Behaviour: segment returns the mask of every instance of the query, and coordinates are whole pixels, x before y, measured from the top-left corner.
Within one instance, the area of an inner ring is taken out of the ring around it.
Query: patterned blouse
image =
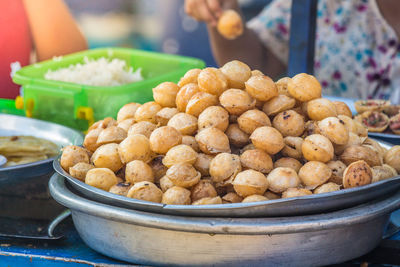
[[[319,0],[317,14],[317,26],[315,52],[314,72],[323,87],[323,94],[359,99],[365,99],[378,98],[389,99],[394,103],[400,104],[400,44],[396,33],[382,16],[375,0]],[[286,64],[288,59],[288,45],[290,26],[290,14],[291,0],[276,0],[264,8],[259,15],[248,22],[248,27],[255,31],[266,47],[276,55],[280,60]]]

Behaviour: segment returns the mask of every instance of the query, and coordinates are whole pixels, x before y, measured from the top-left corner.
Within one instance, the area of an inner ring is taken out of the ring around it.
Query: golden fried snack
[[[350,118],[352,118],[352,113],[350,109],[346,103],[339,101],[333,101],[332,103],[335,105],[336,109],[337,116],[338,115],[342,115],[346,116]]]
[[[84,139],[83,145],[88,151],[93,152],[101,145],[97,143],[97,140],[99,135],[103,130],[103,128],[95,128],[87,133]]]
[[[87,184],[103,190],[108,191],[113,185],[117,184],[118,180],[114,173],[114,172],[109,169],[105,168],[95,168],[88,171],[85,178],[85,183]]]
[[[240,156],[240,160],[243,167],[246,168],[252,169],[258,171],[262,173],[269,173],[273,168],[273,163],[271,158],[265,151],[258,149],[251,149],[243,152]]]
[[[128,192],[131,188],[133,185],[129,183],[125,183],[121,182],[114,185],[109,189],[109,192],[115,194],[123,196],[127,196]]]
[[[175,186],[172,182],[173,181],[170,181],[166,175],[164,176],[159,180],[159,184],[162,191],[162,192],[166,192],[169,188],[171,188]]]
[[[352,118],[345,115],[337,115],[338,118],[341,122],[346,127],[349,132],[356,134],[358,133],[357,131],[357,127],[354,122]]]
[[[210,175],[209,170],[211,162],[214,157],[214,156],[202,153],[199,153],[195,162],[194,167],[201,173],[204,178],[204,176],[208,176]]]
[[[150,138],[151,133],[157,128],[157,125],[147,121],[142,121],[137,123],[136,123],[131,126],[128,131],[128,136],[139,134],[146,136],[148,138]]]
[[[119,109],[117,116],[117,122],[120,123],[125,120],[128,119],[134,118],[135,116],[136,110],[142,105],[137,103],[132,102],[132,103],[125,104],[124,106]]]
[[[329,182],[322,185],[321,185],[315,189],[314,189],[313,193],[316,194],[326,193],[335,191],[339,191],[340,189],[340,185],[337,184],[332,182]]]
[[[282,198],[288,198],[299,197],[303,196],[312,195],[312,192],[310,190],[302,188],[290,188],[283,192],[282,194]]]
[[[192,115],[196,117],[198,117],[203,110],[210,106],[214,106],[218,105],[218,96],[203,92],[198,92],[193,95],[188,102],[186,106],[186,113]]]
[[[70,145],[63,148],[62,157],[61,155],[60,163],[62,167],[65,171],[68,171],[70,167],[72,167],[76,164],[80,162],[87,163],[89,163],[89,156],[87,151],[83,148],[78,146]]]
[[[196,141],[194,136],[193,136],[186,135],[182,136],[182,144],[190,146],[194,151],[199,152],[200,152],[200,149],[198,144],[197,141]]]
[[[387,107],[390,106],[390,101],[384,100],[374,99],[372,100],[360,100],[355,102],[354,105],[356,110],[358,114],[361,114],[367,111],[381,111]]]
[[[296,102],[294,98],[281,94],[278,95],[265,102],[262,108],[263,112],[270,116],[273,116],[283,111],[291,109],[295,106]]]
[[[206,68],[202,70],[198,76],[198,84],[200,91],[214,95],[218,96],[222,94],[228,87],[228,82],[227,78],[221,71],[221,70],[214,68]]]
[[[138,182],[133,185],[130,189],[127,194],[127,197],[141,200],[153,202],[160,203],[163,197],[163,193],[156,185],[152,183],[147,181],[142,181],[144,182]]]
[[[234,123],[236,124],[230,124],[225,132],[225,133],[228,137],[230,144],[231,144],[237,147],[242,147],[247,144],[248,144],[249,140],[249,135],[244,132],[240,129],[238,124]]]
[[[251,72],[251,76],[264,76],[264,74],[259,70],[252,70]]]
[[[304,138],[310,135],[317,134],[321,134],[321,132],[318,126],[318,122],[316,121],[310,120],[305,123],[304,128],[305,128],[302,137]]]
[[[182,134],[177,130],[173,127],[167,126],[162,126],[162,127],[155,129],[150,136],[149,140],[150,142],[150,146],[152,151],[160,154],[164,154],[168,152],[169,149],[177,145],[181,144],[182,138]]]
[[[375,166],[382,165],[381,159],[379,157],[378,153],[371,148],[367,146],[360,146],[354,145],[346,148],[340,156],[340,160],[346,164],[347,165],[356,161],[360,160],[364,160],[367,164],[371,166]]]
[[[264,126],[271,126],[271,122],[268,116],[263,112],[257,109],[253,109],[245,112],[239,116],[237,120],[239,128],[244,132],[249,135],[257,128]]]
[[[201,173],[196,170],[191,164],[184,163],[180,163],[174,165],[169,168],[166,174],[168,178],[174,185],[186,188],[189,188],[196,184],[200,181]]]
[[[197,152],[193,150],[190,146],[182,144],[171,148],[166,154],[162,162],[165,166],[170,167],[173,165],[180,163],[185,163],[193,165],[196,162],[197,158]]]
[[[197,76],[196,79],[196,83],[189,83],[181,87],[181,88],[177,94],[176,99],[176,103],[177,109],[181,112],[185,112],[186,110],[187,105],[189,101],[196,93],[200,92],[200,90],[197,84]]]
[[[353,120],[353,122],[356,128],[356,134],[361,137],[367,137],[368,133],[368,129],[361,123],[356,120]]]
[[[84,182],[87,172],[92,169],[95,168],[93,165],[87,163],[81,162],[80,162],[69,168],[69,174],[73,177],[78,179]]]
[[[160,155],[155,157],[147,164],[151,167],[154,177],[154,181],[157,185],[158,184],[160,180],[166,173],[166,171],[169,169],[162,163],[164,156],[162,155]]]
[[[233,192],[228,192],[230,193],[226,193],[222,198],[222,203],[225,204],[238,203],[242,202],[243,198],[241,197],[237,194]]]
[[[290,136],[297,137],[301,135],[304,131],[305,128],[304,117],[292,110],[288,110],[280,113],[275,116],[272,123],[273,127],[277,129],[283,136]]]
[[[269,190],[276,193],[281,193],[285,191],[290,188],[295,188],[300,186],[300,181],[299,177],[294,169],[285,167],[278,167],[274,169],[273,169],[267,177],[268,185]]]
[[[191,83],[197,84],[197,82],[198,76],[201,71],[201,69],[194,68],[196,69],[192,69],[186,72],[184,76],[182,77],[178,83],[178,86],[182,88],[183,87],[188,84]]]
[[[268,190],[262,195],[264,196],[270,200],[279,199],[281,198],[281,195],[277,193],[272,192]]]
[[[326,163],[328,167],[332,170],[332,174],[328,181],[328,182],[332,182],[339,185],[342,185],[343,179],[343,173],[347,166],[341,161],[337,160],[338,161],[330,161],[327,163]]]
[[[373,176],[372,171],[370,167],[365,161],[361,160],[360,160],[350,164],[345,170],[343,176],[343,186],[345,189],[364,185],[369,184],[372,182],[372,178]]]
[[[243,199],[242,203],[257,202],[263,201],[267,201],[268,199],[268,198],[262,195],[250,195]]]
[[[231,40],[235,39],[241,35],[242,35],[243,31],[243,24],[242,20],[240,16],[235,10],[230,9],[224,11],[218,20],[217,27],[218,32],[225,38],[229,40]]]
[[[164,82],[153,88],[153,97],[156,103],[160,104],[163,107],[176,107],[175,99],[177,94],[180,89],[180,87],[174,83],[170,82]]]
[[[298,172],[303,165],[296,159],[295,158],[287,157],[283,157],[274,162],[273,167],[274,168],[282,167],[287,168],[291,168],[296,171],[296,173]]]
[[[242,62],[237,60],[233,60],[233,61],[228,62],[223,66],[220,69],[227,79],[229,88],[245,89],[245,83],[251,76],[251,70],[248,65]]]
[[[336,107],[333,102],[327,99],[323,98],[318,98],[313,100],[312,100],[307,103],[307,113],[309,118],[313,120],[318,121],[322,120],[328,117],[335,117],[337,116]]]
[[[92,125],[89,127],[88,132],[89,132],[94,129],[104,129],[111,126],[115,126],[117,125],[117,121],[110,117],[107,117],[102,120],[96,122]]]
[[[237,175],[232,183],[235,191],[238,195],[242,197],[246,197],[252,195],[257,194],[261,195],[264,194],[268,187],[268,182],[266,177],[260,172],[252,170],[246,170],[237,174]]]
[[[146,163],[140,160],[135,160],[126,164],[125,174],[125,178],[127,182],[134,184],[138,182],[146,181],[150,182],[154,182],[154,174],[152,168]]]
[[[138,108],[135,113],[135,119],[137,122],[144,121],[148,121],[152,123],[156,123],[156,115],[162,108],[162,106],[155,102],[147,102]]]
[[[116,125],[120,128],[121,128],[127,132],[128,132],[129,129],[135,122],[134,118],[129,118],[124,120],[117,124],[119,125]]]
[[[349,134],[349,138],[348,142],[344,145],[334,145],[335,153],[337,155],[341,155],[347,147],[354,146],[362,145],[362,144],[366,138],[367,137],[361,137],[351,132]]]
[[[193,135],[197,131],[198,125],[198,119],[194,116],[184,113],[179,113],[175,115],[169,120],[169,121],[167,125],[168,126],[172,127],[179,131],[182,135]]]
[[[190,194],[191,192],[187,189],[181,187],[175,186],[171,188],[170,188],[164,192],[162,199],[162,203],[164,204],[175,205],[190,205],[191,203]]]
[[[169,120],[175,115],[179,112],[177,108],[174,108],[166,107],[162,109],[156,114],[156,119],[157,125],[164,126],[166,126]]]
[[[392,167],[386,164],[381,165],[383,166],[376,166],[372,167],[372,171],[373,177],[371,182],[373,183],[376,182],[391,178],[397,175],[397,171]]]
[[[355,120],[361,123],[367,128],[369,132],[382,132],[386,130],[390,123],[389,118],[387,115],[381,112],[377,111],[367,111],[357,116],[356,115]]]
[[[192,202],[194,202],[203,198],[209,197],[212,198],[217,196],[217,193],[214,186],[212,184],[210,180],[201,179],[197,184],[192,187],[191,192],[191,198]]]
[[[298,100],[304,102],[312,100],[321,97],[321,90],[322,92],[321,86],[317,79],[313,76],[305,73],[301,73],[296,75],[288,81],[288,90],[291,96],[292,96]]]
[[[223,107],[219,106],[210,106],[205,109],[205,110],[201,112],[198,118],[198,129],[201,130],[206,128],[213,127],[220,129],[221,131],[225,131],[227,128],[229,124],[229,115],[228,113]]]
[[[314,189],[328,181],[331,176],[332,172],[332,170],[325,164],[321,162],[317,161],[309,161],[300,168],[298,175],[303,185],[308,189]]]
[[[292,79],[288,77],[284,77],[275,82],[275,84],[277,88],[279,96],[280,95],[291,96],[288,90],[288,82]]]
[[[392,117],[400,113],[400,105],[388,105],[390,106],[386,106],[383,108],[383,112],[390,117]]]
[[[339,119],[335,117],[328,117],[318,122],[318,127],[320,130],[321,134],[328,138],[331,142],[337,144],[342,145],[347,144],[347,143],[349,139],[349,132],[342,121]]]
[[[281,152],[283,156],[294,158],[298,160],[301,160],[303,156],[302,151],[302,145],[304,140],[300,137],[294,137],[288,136],[283,139],[284,143],[284,146]]]
[[[253,98],[245,91],[238,89],[229,89],[220,95],[219,99],[220,103],[229,113],[230,114],[236,115],[240,115],[246,111],[254,108],[257,101]]]
[[[225,133],[220,130],[216,128],[206,128],[201,131],[195,136],[196,140],[199,145],[200,149],[203,153],[210,154],[219,154],[217,153],[225,152],[229,153],[231,152],[229,144],[229,140]]]
[[[206,197],[193,202],[192,201],[192,205],[209,205],[222,204],[222,200],[221,197],[217,196],[215,197]]]
[[[275,84],[271,78],[267,76],[263,75],[264,76],[253,76],[246,82],[245,83],[245,87],[248,94],[257,100],[265,102],[278,95],[278,90]]]
[[[389,165],[395,169],[396,169],[397,172],[400,173],[400,147],[399,145],[395,145],[397,146],[394,146],[387,151],[384,156],[384,160],[385,164]]]
[[[151,152],[149,139],[146,136],[138,134],[129,136],[119,144],[118,150],[122,163],[127,163],[134,160],[141,160],[147,163],[151,158]]]
[[[107,168],[113,171],[114,172],[116,172],[123,167],[123,164],[120,158],[118,151],[118,144],[114,143],[109,143],[111,144],[106,144],[99,147],[94,153],[91,158],[91,162],[93,163],[96,168]]]
[[[118,144],[124,140],[127,136],[127,132],[121,128],[120,128],[116,126],[110,126],[100,132],[97,139],[97,143],[98,145],[102,145],[112,143],[116,143]]]
[[[264,126],[258,128],[251,134],[250,139],[256,148],[262,149],[266,152],[271,155],[278,153],[284,146],[283,137],[279,131],[274,128],[268,126]]]
[[[211,161],[209,169],[209,172],[211,176],[213,182],[220,182],[225,181],[225,180],[234,178],[242,169],[242,168],[239,156],[227,153],[220,153],[215,157]]]
[[[332,144],[329,139],[322,135],[317,134],[313,134],[305,138],[304,142],[302,144],[302,151],[304,158],[310,161],[316,161],[327,162],[333,159],[334,155],[334,149]]]
[[[389,125],[390,129],[392,130],[394,134],[396,134],[400,135],[400,113],[396,115],[395,115],[390,118]]]

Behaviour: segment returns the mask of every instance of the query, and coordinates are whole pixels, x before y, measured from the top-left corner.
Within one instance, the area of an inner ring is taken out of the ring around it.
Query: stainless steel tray
[[[0,136],[27,135],[43,138],[49,140],[62,147],[73,144],[83,144],[83,134],[75,130],[56,124],[44,121],[19,116],[0,114]],[[53,172],[52,163],[54,158],[48,159],[31,163],[8,167],[0,167],[0,185],[23,182],[30,178],[44,175]]]
[[[96,188],[86,184],[74,178],[61,168],[59,158],[54,161],[54,169],[61,175],[67,178],[67,181],[78,191],[88,198],[102,203],[120,207],[144,211],[155,212],[163,214],[190,216],[217,217],[260,217],[283,216],[291,216],[321,213],[351,207],[374,199],[382,195],[386,195],[399,189],[400,187],[400,176],[368,185],[364,186],[327,193],[286,199],[281,199],[258,202],[229,204],[209,205],[167,205],[139,200],[113,194]],[[391,146],[381,142],[386,148]]]
[[[319,266],[343,262],[361,256],[376,247],[380,241],[391,212],[400,208],[400,192],[351,208],[330,213],[306,216],[271,218],[208,218],[173,216],[131,210],[108,205],[86,199],[68,188],[63,177],[56,174],[51,179],[49,185],[52,196],[61,204],[71,209],[75,227],[86,244],[98,252],[117,259],[139,264],[149,265],[220,266]]]

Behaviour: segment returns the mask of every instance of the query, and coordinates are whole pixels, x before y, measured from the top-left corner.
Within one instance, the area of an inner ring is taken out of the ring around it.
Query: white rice
[[[45,79],[49,80],[53,80],[93,86],[116,86],[135,82],[143,80],[140,67],[135,72],[132,67],[127,68],[125,60],[115,58],[111,60],[102,57],[96,60],[85,57],[84,60],[84,64],[71,65],[66,68],[62,68],[54,71],[50,70],[45,74]]]

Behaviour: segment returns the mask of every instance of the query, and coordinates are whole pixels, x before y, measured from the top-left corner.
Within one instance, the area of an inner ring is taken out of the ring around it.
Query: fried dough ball
[[[64,170],[68,171],[70,167],[72,167],[78,163],[81,162],[85,163],[89,163],[89,157],[88,152],[83,148],[78,146],[72,145],[70,145],[63,148],[61,157],[60,162],[61,165]]]
[[[240,16],[235,10],[230,9],[224,11],[218,20],[217,27],[218,32],[225,38],[229,40],[231,40],[235,39],[243,33],[243,24],[242,20]]]
[[[196,69],[192,69],[186,72],[184,76],[182,77],[178,83],[178,86],[181,87],[181,88],[190,83],[197,83],[198,76],[201,71],[201,69],[194,68]]]
[[[163,193],[156,185],[151,182],[145,181],[141,182],[139,182],[134,184],[130,189],[127,194],[127,197],[141,200],[153,202],[160,203],[163,197]]]
[[[113,185],[117,184],[118,180],[114,173],[114,172],[109,169],[105,168],[95,168],[88,171],[85,178],[85,183],[87,184],[103,190],[108,191]]]
[[[372,171],[370,167],[365,161],[361,160],[360,160],[350,164],[345,170],[343,176],[343,186],[345,189],[364,185],[369,184],[372,182],[372,178],[373,176]]]
[[[198,84],[200,91],[214,95],[220,96],[228,87],[228,81],[224,74],[219,69],[215,68],[206,68],[202,70],[198,76]]]
[[[110,117],[107,117],[102,120],[96,122],[92,125],[89,127],[88,132],[89,132],[94,129],[103,129],[107,128],[111,126],[115,126],[117,125],[117,121]]]
[[[295,170],[291,168],[283,167],[280,167],[273,169],[267,177],[268,185],[269,190],[276,193],[281,193],[285,191],[289,188],[295,188],[299,186],[300,184],[300,180]]]
[[[254,110],[249,110],[240,115],[237,120],[240,129],[244,132],[250,135],[255,129],[264,126],[271,126],[271,123],[269,117],[263,112],[257,109],[252,109]]]
[[[179,113],[175,115],[169,120],[169,121],[167,125],[174,128],[179,131],[182,135],[192,135],[197,131],[198,125],[198,119],[194,116],[184,113]]]
[[[222,204],[222,200],[221,197],[217,196],[215,197],[206,197],[193,202],[192,201],[192,205],[209,205]]]
[[[163,160],[163,164],[168,167],[170,167],[173,165],[180,163],[187,163],[192,165],[196,162],[197,158],[197,152],[194,151],[190,146],[181,144],[171,148],[166,154],[166,155]]]
[[[258,149],[251,149],[243,152],[240,156],[240,160],[243,167],[246,168],[252,169],[258,171],[262,173],[269,173],[273,168],[273,163],[271,158],[265,151]]]
[[[365,139],[365,137],[361,137],[351,132],[349,134],[349,138],[348,142],[344,145],[334,145],[335,153],[336,155],[340,155],[343,153],[345,149],[351,146],[355,145],[357,146],[362,144]]]
[[[238,195],[242,197],[246,197],[252,195],[257,194],[261,195],[264,194],[268,187],[268,182],[266,177],[260,172],[253,170],[246,170],[237,174],[237,175],[232,183],[235,191]]]
[[[229,140],[225,133],[220,130],[216,128],[206,128],[199,132],[195,137],[196,140],[199,145],[200,149],[203,153],[210,154],[217,154],[223,152],[231,153],[229,152],[231,152],[229,144]]]
[[[291,96],[288,90],[288,82],[292,79],[288,77],[284,77],[275,82],[278,92],[278,94],[288,96],[290,97]]]
[[[176,97],[177,94],[180,89],[180,87],[174,83],[172,82],[164,82],[153,88],[153,97],[156,103],[160,104],[163,107],[175,107],[176,105],[175,101]]]
[[[159,181],[160,187],[162,191],[162,192],[166,192],[169,188],[171,188],[175,186],[172,182],[173,181],[170,181],[166,175],[162,177]]]
[[[278,153],[284,146],[283,137],[279,131],[272,127],[267,126],[263,126],[258,128],[251,134],[250,139],[256,148],[262,149],[266,152],[271,155]]]
[[[262,108],[263,112],[270,116],[274,116],[279,113],[286,110],[292,109],[295,105],[296,102],[295,99],[285,95],[279,94],[280,95],[274,97],[268,101],[264,103],[264,104]]]
[[[230,114],[236,115],[240,115],[246,111],[254,108],[256,103],[255,99],[254,99],[245,91],[238,89],[228,89],[224,93],[223,92],[219,98],[220,103],[229,113]]]
[[[389,165],[395,169],[396,169],[397,172],[400,173],[400,146],[396,145],[398,146],[394,146],[387,151],[384,156],[384,162],[388,165]]]
[[[325,164],[321,162],[317,161],[309,161],[300,168],[298,175],[301,181],[307,189],[314,189],[320,185],[323,184],[328,181],[331,176],[332,172],[332,170]]]
[[[303,196],[312,195],[312,192],[310,190],[302,188],[290,188],[283,192],[282,194],[282,198],[288,198],[299,197]]]
[[[266,191],[263,196],[264,196],[270,200],[279,199],[281,198],[280,194],[275,193],[270,191]]]
[[[136,111],[135,115],[135,119],[137,122],[144,121],[148,121],[152,123],[156,123],[156,115],[162,108],[162,106],[155,102],[147,102],[139,107]]]
[[[133,184],[144,181],[150,182],[154,182],[154,174],[152,168],[146,163],[137,159],[126,164],[125,174],[125,178],[127,182],[129,182]]]
[[[117,124],[119,125],[116,125],[120,128],[121,128],[127,132],[128,132],[129,129],[135,122],[134,118],[129,118],[124,120]]]
[[[193,95],[188,102],[186,106],[186,113],[192,115],[196,117],[198,117],[203,110],[210,106],[214,106],[218,105],[218,96],[203,92],[198,92]]]
[[[368,135],[368,129],[361,123],[355,120],[353,120],[355,127],[356,127],[357,135],[361,137],[367,137]]]
[[[346,103],[339,101],[333,101],[332,103],[335,105],[336,109],[337,116],[338,115],[343,115],[352,118],[352,113],[350,109]]]
[[[229,88],[233,88],[244,89],[245,87],[245,83],[251,76],[251,70],[248,65],[242,62],[237,60],[233,60],[233,61],[228,62],[223,66],[220,69],[227,79]]]
[[[221,131],[225,131],[227,128],[229,124],[229,115],[227,111],[223,108],[219,106],[211,106],[209,107],[208,107],[199,115],[198,120],[198,126],[199,130],[206,128],[213,127],[220,129]]]
[[[176,186],[172,187],[165,191],[162,197],[162,202],[163,204],[174,205],[190,205],[191,203],[190,195],[190,191],[184,188]]]
[[[251,76],[264,76],[264,74],[259,70],[252,70],[251,72]]]
[[[354,145],[346,148],[342,154],[340,156],[340,160],[344,162],[347,166],[348,165],[353,162],[360,160],[364,160],[367,164],[371,166],[375,166],[382,165],[382,163],[379,157],[378,153],[371,148],[366,146],[358,146]]]
[[[268,199],[268,198],[262,195],[250,195],[243,199],[242,203],[258,202],[263,201],[267,201]]]
[[[160,155],[155,157],[148,163],[148,164],[151,168],[153,172],[154,178],[155,183],[158,184],[160,180],[166,173],[168,169],[162,162],[164,158],[164,156]]]
[[[102,145],[110,143],[119,143],[127,137],[127,132],[121,128],[120,128],[116,126],[111,126],[101,131],[99,135],[98,134],[97,143],[98,145]]]
[[[310,135],[317,134],[321,134],[321,132],[318,126],[318,122],[316,121],[310,120],[306,122],[304,126],[305,129],[302,136],[304,138]]]
[[[210,180],[200,180],[196,185],[195,184],[191,190],[191,196],[192,202],[194,202],[203,198],[209,197],[212,198],[217,196],[217,193],[215,189]]]
[[[296,159],[294,158],[287,157],[283,157],[278,160],[274,162],[274,166],[272,167],[276,168],[280,167],[291,168],[296,171],[296,173],[298,172],[303,165]]]
[[[125,183],[121,182],[112,186],[109,190],[109,192],[115,194],[123,196],[127,196],[127,194],[130,189],[133,185],[129,184],[131,183]]]
[[[212,160],[210,164],[209,171],[210,174],[213,182],[221,182],[230,178],[234,178],[242,169],[239,156],[233,154],[225,153],[221,153],[212,159]]]
[[[378,142],[372,139],[368,138],[366,138],[363,143],[363,146],[368,146],[375,150],[379,155],[379,156],[383,158],[386,151]]]
[[[296,75],[288,81],[288,90],[291,96],[302,102],[309,101],[321,97],[321,93],[322,89],[320,84],[317,79],[313,76],[305,73],[301,73]]]
[[[164,154],[168,152],[169,149],[177,145],[181,144],[182,138],[182,134],[177,130],[173,127],[167,126],[162,126],[162,127],[155,129],[150,136],[150,146],[152,151],[160,154]]]
[[[92,169],[95,168],[93,165],[87,163],[81,162],[80,162],[69,168],[69,174],[73,177],[78,179],[84,182],[87,172]]]
[[[336,108],[334,104],[329,100],[325,98],[318,98],[313,100],[312,100],[307,103],[307,111],[308,117],[312,120],[319,121],[324,119],[328,117],[336,117],[337,115]]]
[[[294,137],[288,136],[283,139],[285,145],[281,151],[282,155],[288,157],[294,158],[300,160],[301,160],[303,156],[302,151],[302,145],[304,140],[300,137]]]
[[[313,193],[316,194],[326,193],[335,191],[339,191],[340,189],[340,185],[337,184],[332,182],[329,182],[322,185],[321,185],[315,189],[314,189]]]
[[[245,88],[247,93],[252,97],[260,101],[265,102],[278,95],[278,91],[276,86],[272,79],[269,77],[264,75],[262,76],[253,76],[246,82],[245,83]]]
[[[349,139],[349,132],[342,121],[339,119],[335,117],[329,117],[322,120],[318,123],[318,126],[321,132],[321,134],[328,138],[331,142],[337,144],[342,145],[347,143]]]
[[[83,145],[88,151],[93,152],[101,145],[96,143],[99,135],[102,131],[104,129],[100,128],[97,128],[92,130],[87,133],[84,139]]]
[[[222,203],[225,204],[238,203],[242,202],[243,198],[241,197],[237,194],[233,192],[230,192],[226,194],[222,197]]]
[[[307,137],[306,137],[302,145],[302,151],[304,158],[310,161],[316,161],[327,162],[334,158],[334,149],[332,144],[329,139],[322,135],[316,134],[314,134]]]
[[[202,153],[199,153],[197,156],[196,163],[195,161],[194,167],[203,175],[201,176],[206,176],[210,175],[209,170],[211,162],[214,157],[214,156]]]
[[[150,138],[151,133],[157,128],[157,125],[147,121],[142,121],[137,123],[136,123],[131,126],[128,131],[128,136],[139,134],[146,136],[148,138]]]
[[[200,149],[198,144],[196,140],[195,141],[195,137],[187,135],[183,135],[185,136],[182,136],[182,144],[190,146],[194,151],[199,152],[200,152]]]
[[[108,144],[106,144],[99,147],[94,153],[91,158],[91,162],[93,163],[96,168],[107,168],[115,172],[122,168],[123,164],[120,158],[118,151],[118,144],[112,143]]]
[[[338,119],[342,122],[349,132],[351,132],[355,134],[357,134],[357,127],[354,122],[352,118],[345,115],[338,115]]]
[[[228,137],[230,144],[231,144],[237,147],[241,147],[245,145],[249,142],[249,135],[244,132],[240,129],[238,124],[234,123],[236,124],[230,124],[227,129],[225,133]]]
[[[122,163],[127,163],[134,160],[141,160],[145,162],[149,161],[151,157],[151,152],[149,139],[146,136],[138,134],[129,136],[119,144],[118,150]]]
[[[328,167],[332,170],[332,174],[328,181],[340,185],[342,185],[343,177],[344,170],[345,170],[347,166],[341,161],[337,160],[339,161],[330,161],[327,163],[326,163]]]
[[[200,92],[200,90],[197,84],[197,77],[196,79],[196,83],[189,83],[185,85],[181,88],[177,94],[176,99],[176,104],[177,108],[180,112],[184,112],[186,111],[186,107],[189,101],[192,97],[194,95],[199,92]]]
[[[175,115],[179,112],[177,108],[174,108],[166,107],[162,109],[156,114],[156,121],[158,125],[162,126],[166,126],[169,120]]]
[[[124,106],[119,109],[117,116],[117,122],[120,123],[125,120],[127,119],[134,118],[135,116],[136,110],[142,105],[137,103],[132,102],[132,103],[125,104]]]
[[[273,127],[274,127],[284,136],[292,136],[296,137],[301,135],[304,131],[305,125],[304,121],[304,117],[292,110],[288,110],[282,112],[275,116],[272,123]]]
[[[174,185],[186,188],[188,188],[196,184],[200,181],[201,174],[190,164],[184,163],[180,163],[174,165],[169,168],[166,174],[168,178]]]
[[[380,181],[391,178],[397,175],[397,171],[392,167],[386,164],[381,165],[383,166],[376,166],[372,167],[373,178],[372,179],[372,183]]]

